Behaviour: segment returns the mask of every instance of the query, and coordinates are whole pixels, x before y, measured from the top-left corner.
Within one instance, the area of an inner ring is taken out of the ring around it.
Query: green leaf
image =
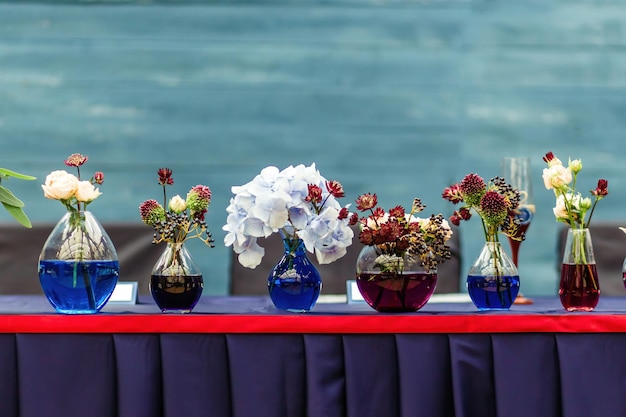
[[[26,215],[21,207],[17,207],[4,203],[2,203],[5,208],[19,223],[28,228],[33,227],[30,221]]]
[[[23,207],[24,203],[16,197],[15,196],[11,191],[6,188],[2,186],[0,186],[0,202],[5,203],[12,206],[19,207]]]
[[[7,176],[14,177],[19,179],[28,180],[34,180],[37,178],[36,177],[28,175],[15,172],[4,168],[0,168],[0,176]]]

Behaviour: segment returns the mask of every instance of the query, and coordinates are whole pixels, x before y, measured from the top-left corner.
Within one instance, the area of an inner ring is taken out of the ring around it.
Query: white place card
[[[125,282],[119,281],[116,286],[112,294],[107,303],[122,304],[136,304],[137,302],[138,282]]]
[[[346,283],[347,304],[364,303],[365,301],[360,292],[357,285],[356,280],[348,280]]]

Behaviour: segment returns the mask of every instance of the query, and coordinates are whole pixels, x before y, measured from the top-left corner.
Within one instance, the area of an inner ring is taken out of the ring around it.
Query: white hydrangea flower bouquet
[[[302,240],[308,252],[315,254],[317,261],[321,264],[331,263],[345,255],[354,235],[351,225],[358,223],[358,214],[349,212],[349,205],[342,207],[337,199],[344,196],[344,190],[339,182],[326,180],[313,165],[307,166],[301,164],[280,170],[274,166],[265,167],[253,180],[246,184],[232,187],[233,196],[227,209],[227,224],[222,227],[227,233],[224,239],[225,246],[232,246],[241,265],[252,269],[259,265],[265,253],[265,249],[257,243],[257,238],[266,237],[278,232],[287,240],[294,251],[299,241]]]

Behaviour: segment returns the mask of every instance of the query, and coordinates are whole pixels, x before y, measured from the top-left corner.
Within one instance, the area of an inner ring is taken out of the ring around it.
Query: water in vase
[[[481,310],[498,310],[496,309],[508,310],[513,303],[519,291],[520,281],[518,275],[514,276],[491,276],[469,275],[467,278],[467,287],[470,297],[477,308]]]
[[[60,312],[74,314],[92,313],[100,310],[108,300],[117,282],[119,274],[119,261],[95,260],[81,262],[61,260],[41,260],[39,264],[39,278],[44,292],[56,310]]]

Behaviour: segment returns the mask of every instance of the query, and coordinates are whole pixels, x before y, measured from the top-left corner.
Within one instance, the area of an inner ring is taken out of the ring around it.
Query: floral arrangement
[[[228,214],[227,223],[223,228],[227,233],[224,239],[225,246],[232,246],[241,265],[252,269],[260,264],[265,251],[257,242],[258,238],[267,237],[276,232],[281,233],[283,239],[287,239],[291,248],[295,250],[299,239],[303,241],[308,252],[313,253],[320,264],[330,263],[346,255],[346,248],[352,243],[353,231],[349,226],[357,223],[359,217],[354,213],[350,213],[347,206],[342,208],[337,199],[345,195],[343,188],[339,182],[326,180],[313,165],[307,166],[301,165],[288,167],[282,170],[272,166],[266,167],[251,181],[244,185],[232,187],[233,196],[227,209]]]
[[[149,199],[140,204],[139,210],[142,221],[147,225],[153,227],[156,232],[153,239],[154,244],[165,242],[175,244],[180,244],[191,238],[198,238],[208,246],[214,247],[214,241],[211,234],[206,225],[205,217],[212,198],[212,193],[209,187],[204,185],[197,185],[191,188],[184,199],[178,194],[167,200],[166,186],[174,184],[172,169],[160,168],[158,172],[158,183],[163,189],[163,206],[157,200]]]
[[[438,265],[451,257],[450,248],[446,243],[451,237],[453,233],[448,223],[441,214],[432,215],[428,218],[415,217],[414,214],[423,211],[425,207],[418,198],[414,199],[409,213],[401,206],[397,206],[387,211],[377,206],[377,194],[365,193],[356,199],[357,209],[362,212],[369,212],[370,215],[360,218],[360,226],[359,239],[362,244],[369,246],[376,246],[379,255],[375,261],[375,266],[379,268],[381,272],[402,273],[404,266],[404,256],[417,257],[421,266],[428,271],[434,270]]]
[[[502,178],[496,177],[487,182],[481,177],[473,172],[463,178],[461,182],[450,186],[443,191],[442,198],[455,204],[463,203],[462,207],[454,212],[450,218],[450,222],[457,226],[463,221],[469,220],[472,216],[472,210],[479,216],[481,220],[485,238],[487,242],[499,242],[498,236],[500,232],[506,235],[512,239],[521,240],[525,238],[524,234],[519,232],[519,226],[513,214],[519,205],[521,197],[520,193]]]
[[[564,166],[560,159],[556,157],[552,152],[547,152],[543,158],[547,165],[543,170],[542,178],[546,189],[553,190],[556,198],[556,205],[553,209],[556,220],[567,224],[572,228],[582,229],[588,228],[596,206],[599,201],[608,195],[608,181],[605,179],[598,180],[596,189],[589,191],[594,198],[593,203],[590,197],[583,197],[581,193],[576,190],[577,177],[582,169],[582,161],[579,159],[568,161],[568,167]],[[590,216],[586,219],[588,213]]]
[[[77,168],[77,175],[74,175],[64,170],[56,170],[47,175],[45,182],[42,186],[43,191],[46,198],[60,201],[70,213],[77,215],[82,211],[86,210],[88,205],[102,194],[93,184],[101,185],[104,180],[104,174],[101,172],[97,172],[88,180],[81,180],[80,167],[88,161],[88,156],[77,153],[73,153],[64,162],[66,166]]]
[[[28,228],[33,227],[29,219],[23,209],[25,203],[19,199],[7,188],[1,185],[0,186],[0,201],[9,214],[22,225]],[[0,184],[3,179],[11,177],[24,180],[35,180],[36,177],[31,176],[15,172],[4,168],[0,168]]]

